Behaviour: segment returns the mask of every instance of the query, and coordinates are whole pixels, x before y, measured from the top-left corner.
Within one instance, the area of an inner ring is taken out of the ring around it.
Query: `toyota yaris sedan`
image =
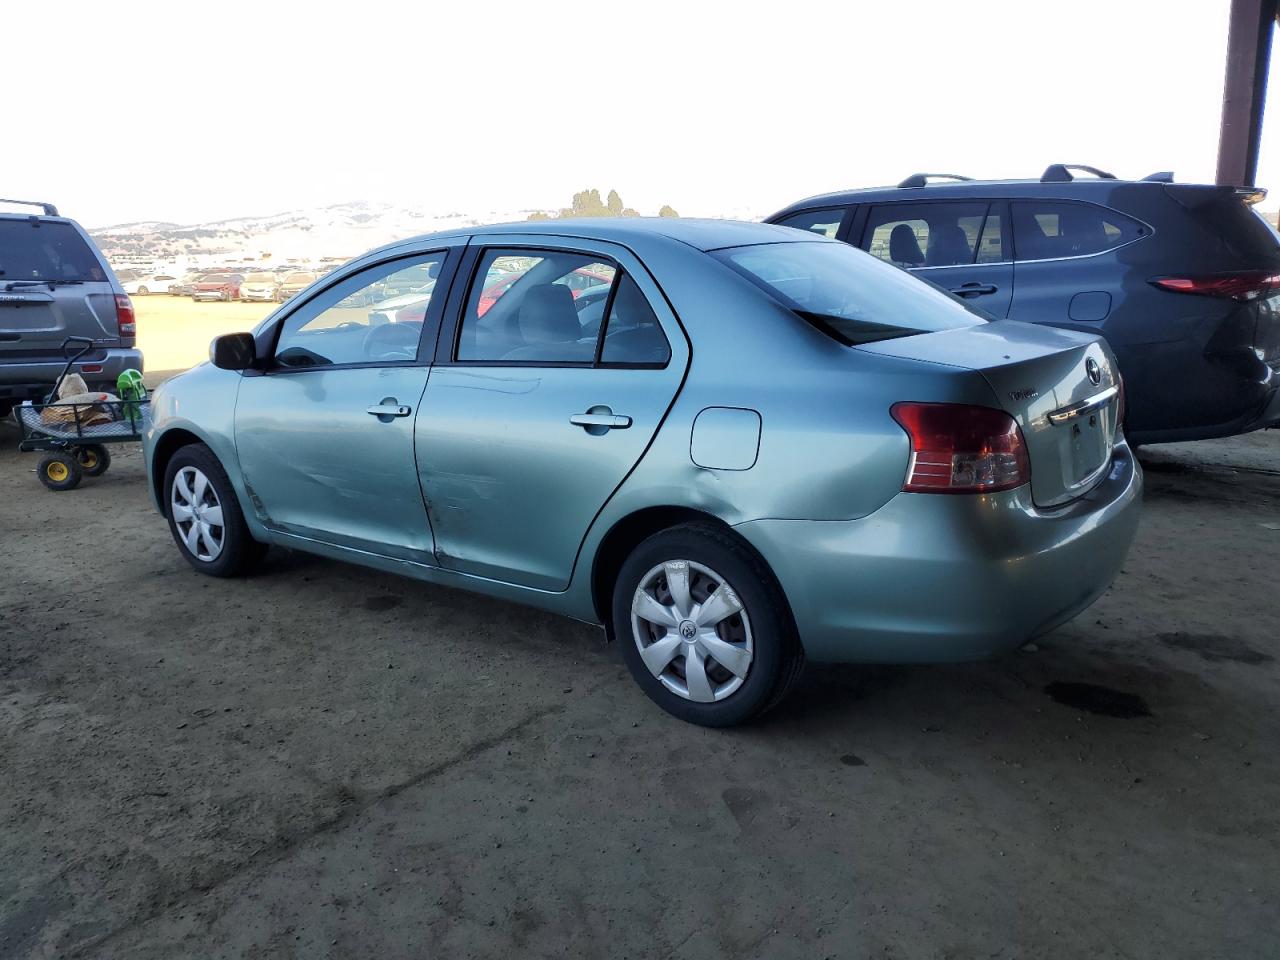
[[[145,453],[154,498],[187,562],[210,576],[240,575],[271,543],[531,605],[604,626],[642,689],[663,708],[687,721],[719,727],[744,721],[779,701],[806,662],[959,661],[1006,652],[1078,614],[1106,589],[1121,566],[1138,521],[1142,477],[1122,434],[1123,389],[1108,347],[1095,335],[990,319],[956,298],[844,244],[775,225],[665,219],[548,221],[421,237],[372,251],[312,285],[250,332],[217,338],[207,363],[167,382],[155,394]],[[397,274],[426,269],[436,278],[421,311],[379,310],[378,291],[398,289]],[[572,282],[584,272],[602,278],[608,294],[575,297]],[[495,278],[520,273],[491,303]]]

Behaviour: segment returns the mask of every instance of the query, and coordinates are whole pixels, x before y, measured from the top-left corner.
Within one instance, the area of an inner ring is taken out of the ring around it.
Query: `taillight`
[[[1009,414],[993,408],[958,404],[901,402],[891,408],[891,415],[908,434],[911,444],[911,456],[903,491],[926,493],[981,493],[1008,490],[1030,482],[1030,462],[1021,429]]]
[[[130,299],[127,295],[116,294],[115,299],[118,334],[121,339],[132,339],[136,337],[136,323],[134,309]]]
[[[1154,278],[1150,280],[1152,284],[1166,291],[1244,300],[1249,300],[1270,295],[1280,284],[1280,274],[1258,271],[1238,273]]]

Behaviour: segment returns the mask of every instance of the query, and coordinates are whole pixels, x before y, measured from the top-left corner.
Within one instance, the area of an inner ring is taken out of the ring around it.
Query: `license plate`
[[[1094,474],[1105,461],[1107,450],[1107,440],[1104,414],[1100,412],[1077,418],[1071,425],[1071,464],[1074,482],[1079,483]]]

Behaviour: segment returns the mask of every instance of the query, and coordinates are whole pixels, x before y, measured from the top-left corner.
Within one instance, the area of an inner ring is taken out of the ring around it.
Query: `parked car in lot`
[[[147,275],[123,282],[122,286],[126,293],[132,296],[136,295],[145,296],[152,294],[167,293],[172,284],[179,282],[178,278],[171,274],[160,273]]]
[[[200,280],[203,275],[201,273],[189,272],[179,278],[168,287],[168,293],[172,296],[179,296],[190,297],[193,293],[195,284]]]
[[[275,274],[267,272],[254,272],[246,275],[240,287],[240,298],[246,301],[257,301],[270,302],[279,300],[280,280]]]
[[[143,370],[143,356],[136,346],[135,314],[130,300],[92,239],[74,220],[60,216],[52,204],[5,201],[32,207],[37,214],[0,214],[0,380],[0,416],[7,416],[13,405],[25,400],[44,400],[66,364],[62,346],[67,337],[87,337],[97,342],[74,367],[92,389],[112,389],[122,370]]]
[[[240,299],[242,279],[242,275],[231,273],[210,273],[204,275],[193,285],[192,296],[194,301],[207,301],[212,300],[231,301]]]
[[[153,496],[182,555],[196,570],[221,577],[242,573],[272,543],[521,602],[606,626],[643,691],[674,715],[705,725],[730,725],[758,714],[782,696],[805,661],[898,662],[960,660],[1004,652],[1074,616],[1097,598],[1117,573],[1136,529],[1142,478],[1121,431],[1123,396],[1111,351],[1097,335],[987,318],[968,305],[844,244],[786,228],[721,221],[625,218],[510,225],[404,241],[360,257],[249,332],[217,338],[206,363],[158,388],[144,451]],[[436,271],[435,289],[421,322],[389,322],[343,301],[426,264]],[[565,280],[583,269],[610,277],[604,319],[584,319]],[[482,315],[489,265],[518,258],[528,265]]]
[[[1280,237],[1253,209],[1263,190],[1174,183],[1170,173],[1158,173],[1139,181],[1124,181],[1092,168],[1054,164],[1038,180],[978,181],[951,175],[916,174],[894,187],[847,191],[808,198],[767,219],[843,240],[968,299],[991,315],[1103,335],[1115,353],[1126,384],[1129,410],[1126,432],[1134,444],[1222,437],[1280,423]],[[1091,171],[1095,177],[1074,178],[1073,170]]]
[[[278,299],[282,302],[287,301],[318,279],[315,274],[308,272],[294,272],[285,275],[278,288]]]

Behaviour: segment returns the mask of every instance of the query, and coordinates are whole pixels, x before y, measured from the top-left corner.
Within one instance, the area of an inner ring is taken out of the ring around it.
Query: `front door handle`
[[[398,403],[394,397],[387,397],[377,404],[372,405],[366,408],[366,412],[370,415],[375,416],[382,422],[391,422],[394,418],[405,417],[409,416],[412,411],[410,406]]]
[[[950,292],[961,297],[965,297],[992,294],[998,292],[998,288],[994,285],[985,283],[974,282],[970,282],[954,288],[949,288]]]
[[[628,416],[614,415],[610,412],[588,412],[589,413],[570,415],[569,422],[574,425],[587,428],[588,432],[602,432],[612,429],[626,429],[632,425],[632,418]],[[593,408],[593,411],[599,410],[601,408]]]

